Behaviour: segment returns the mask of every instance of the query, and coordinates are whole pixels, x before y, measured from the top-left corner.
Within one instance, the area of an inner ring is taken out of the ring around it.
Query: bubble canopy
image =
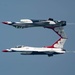
[[[26,46],[23,45],[19,45],[14,48],[21,48]]]

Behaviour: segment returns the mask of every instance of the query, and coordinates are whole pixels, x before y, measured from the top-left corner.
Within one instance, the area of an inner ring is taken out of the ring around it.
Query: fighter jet
[[[47,19],[49,20],[40,20],[26,19],[21,19],[20,22],[18,22],[6,21],[1,23],[12,26],[18,28],[23,28],[36,27],[42,27],[51,29],[57,33],[61,38],[67,38],[63,28],[63,26],[66,26],[66,21],[58,21],[54,20],[51,18]]]
[[[57,27],[66,26],[66,21],[58,21],[54,20],[51,18],[47,19],[49,20],[40,20],[26,19],[21,19],[20,22],[18,22],[6,21],[1,23],[5,24],[18,28],[23,28],[36,27],[43,27],[47,28],[45,27],[49,28],[47,27],[52,28]]]
[[[66,39],[62,38],[60,38],[60,39],[56,41],[53,45],[49,46],[39,47],[35,47],[23,46],[23,45],[15,47],[16,48],[13,48],[2,50],[2,52],[20,52],[22,56],[23,55],[48,55],[49,57],[57,54],[63,54],[67,52],[65,51],[67,50],[63,49],[63,47],[65,43]]]

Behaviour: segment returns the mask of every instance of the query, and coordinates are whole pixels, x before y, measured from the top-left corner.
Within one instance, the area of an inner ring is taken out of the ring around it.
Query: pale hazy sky
[[[1,22],[0,27],[0,61],[0,75],[75,75],[75,54],[73,53],[72,52],[61,55],[57,55],[50,58],[47,58],[49,57],[42,55],[44,56],[31,56],[27,55],[23,56],[19,54],[21,53],[2,53],[1,51],[4,49],[13,47],[17,45],[21,45],[36,46],[44,46],[51,45],[56,40],[59,38],[53,31],[49,29],[39,28],[33,28],[21,29],[17,29],[11,26],[3,25]],[[75,0],[0,0],[0,22],[9,20],[12,21],[18,21],[23,18],[36,19],[48,19],[50,17],[55,19],[56,20],[66,20],[68,22],[75,22]],[[68,51],[75,51],[75,25],[68,25],[65,27],[65,31],[68,37],[68,39],[65,44],[64,48]]]

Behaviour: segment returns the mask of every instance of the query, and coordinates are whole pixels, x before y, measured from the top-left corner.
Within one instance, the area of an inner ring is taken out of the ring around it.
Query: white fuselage
[[[58,48],[50,48],[40,47],[42,48],[38,47],[30,47],[26,46],[24,47],[18,48],[14,48],[6,49],[10,52],[38,52],[51,53],[55,53],[53,52],[60,54],[62,54],[66,52],[62,50],[64,49]]]

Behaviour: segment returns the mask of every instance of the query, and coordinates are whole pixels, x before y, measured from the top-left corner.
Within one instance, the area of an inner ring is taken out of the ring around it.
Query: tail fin
[[[46,46],[46,48],[63,48],[64,44],[65,44],[66,40],[65,38],[61,38],[59,39],[51,46]]]
[[[62,27],[56,27],[51,30],[55,31],[61,38],[67,38],[66,33],[65,35],[64,28]]]
[[[65,35],[64,28],[62,27],[55,27],[51,28],[50,26],[50,30],[51,29],[55,32],[62,38],[67,38],[66,33]],[[48,26],[48,28],[49,28],[49,27]]]

